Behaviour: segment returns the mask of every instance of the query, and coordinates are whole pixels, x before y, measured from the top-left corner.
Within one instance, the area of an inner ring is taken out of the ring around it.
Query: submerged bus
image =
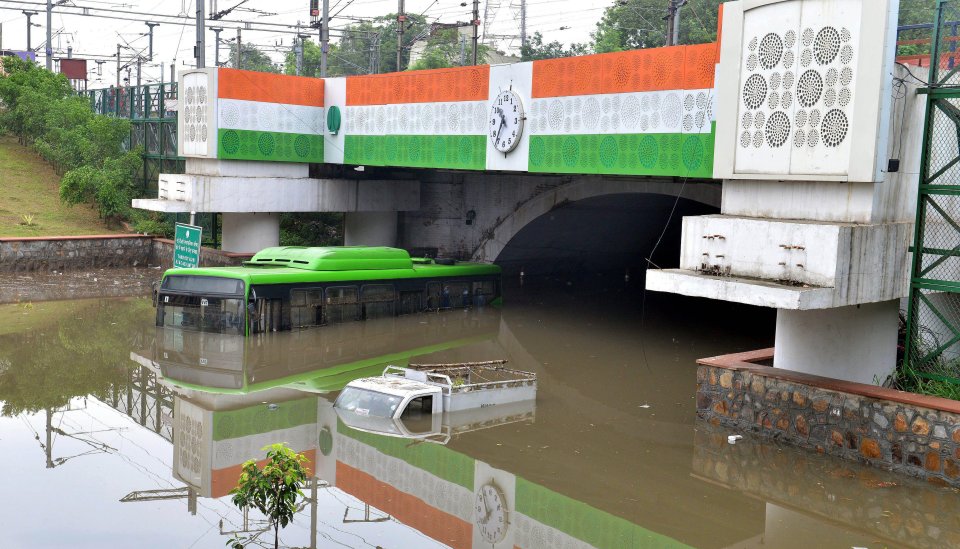
[[[500,269],[497,265],[413,258],[404,250],[385,247],[275,247],[262,250],[240,267],[178,268],[166,270],[156,294],[157,311],[156,324],[206,332],[242,335],[316,327],[344,322],[411,314],[427,311],[499,304],[501,299]]]

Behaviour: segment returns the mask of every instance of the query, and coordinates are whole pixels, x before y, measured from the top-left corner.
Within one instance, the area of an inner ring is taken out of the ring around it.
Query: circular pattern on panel
[[[809,67],[812,63],[813,59],[813,54],[812,50],[808,49],[804,49],[801,53],[800,61],[801,67],[805,68]]]
[[[793,99],[793,94],[789,91],[784,91],[780,99],[781,108],[785,110],[789,109],[792,105]]]
[[[812,109],[809,114],[808,121],[810,127],[815,128],[820,125],[821,118],[821,114],[819,109]]]
[[[789,118],[783,111],[776,111],[768,118],[765,128],[765,136],[767,144],[771,147],[778,148],[782,146],[786,142],[790,135],[791,125]]]
[[[847,117],[842,110],[836,109],[832,109],[824,115],[821,127],[821,135],[824,145],[831,147],[837,147],[845,138],[849,129],[849,125]]]
[[[561,155],[564,165],[569,168],[573,168],[578,162],[580,154],[580,147],[579,142],[575,136],[568,136],[564,138],[561,149]]]
[[[629,95],[624,100],[621,107],[621,119],[626,129],[632,129],[636,126],[639,119],[641,110],[640,105],[640,100],[634,95]],[[586,124],[586,120],[584,117],[584,124]]]
[[[681,155],[685,167],[690,171],[694,171],[700,168],[703,161],[704,151],[704,147],[700,136],[697,135],[687,136],[683,146]]]
[[[780,95],[776,92],[771,92],[768,97],[768,107],[770,110],[774,110],[778,108],[780,103]]]
[[[823,89],[823,83],[820,74],[815,70],[811,69],[804,72],[800,77],[797,83],[797,99],[800,105],[808,108],[819,102]]]
[[[678,93],[668,93],[662,100],[660,108],[661,117],[664,124],[667,128],[674,128],[680,125],[681,119],[681,101]]]
[[[746,148],[750,146],[751,140],[751,135],[750,131],[742,131],[740,138],[740,144],[742,148]]]
[[[750,109],[756,109],[760,107],[766,98],[767,90],[767,83],[763,76],[757,74],[753,74],[747,78],[743,88],[742,99],[745,106]]]
[[[223,125],[229,127],[234,127],[239,123],[240,115],[239,109],[235,104],[224,102],[221,107],[221,114]]]
[[[838,77],[838,71],[834,68],[830,68],[825,72],[824,82],[827,87],[832,87],[837,83]]]
[[[749,112],[744,112],[741,118],[741,127],[744,129],[749,129],[752,125],[753,121],[753,117],[752,113],[748,111]]]
[[[651,135],[644,135],[640,140],[637,151],[639,161],[644,168],[651,169],[655,167],[658,161],[659,151],[659,146],[656,138]]]
[[[790,49],[784,53],[783,61],[783,65],[785,69],[791,69],[795,62],[795,54]]]
[[[775,90],[779,88],[781,83],[781,76],[779,72],[774,72],[770,74],[769,81],[769,85],[771,89]]]
[[[754,117],[754,124],[756,129],[761,129],[765,126],[766,118],[765,114],[761,111],[756,113]]]
[[[747,70],[751,72],[757,69],[758,63],[758,59],[755,54],[751,54],[747,56],[746,66]]]
[[[815,128],[810,130],[809,131],[807,136],[808,140],[808,146],[812,148],[817,146],[819,142],[819,131]]]
[[[833,107],[837,100],[837,96],[836,91],[832,88],[828,88],[824,93],[824,105],[829,108]]]
[[[304,158],[310,155],[310,141],[308,137],[304,135],[300,135],[295,138],[294,145],[294,150],[296,155],[301,158]]]
[[[815,37],[815,31],[811,28],[805,28],[802,34],[802,42],[803,46],[807,47],[811,46],[813,42]]]
[[[765,69],[769,70],[775,67],[780,62],[784,48],[783,42],[779,35],[772,33],[768,33],[762,39],[759,46],[759,63]]]
[[[841,70],[840,77],[840,82],[843,86],[847,86],[852,82],[853,78],[853,70],[849,67],[845,67]]]
[[[261,133],[258,139],[257,146],[260,153],[264,156],[272,156],[276,148],[276,142],[273,134],[267,133]]]
[[[805,144],[806,139],[806,135],[803,129],[797,129],[794,135],[794,146],[797,148],[802,148]]]
[[[694,120],[693,115],[687,114],[683,118],[683,122],[682,126],[684,132],[688,133],[692,131],[694,126]]]
[[[840,48],[841,39],[840,34],[836,28],[827,26],[823,28],[818,32],[813,45],[814,56],[818,64],[822,65],[826,65],[832,62],[836,57]]]
[[[530,138],[529,149],[529,159],[531,166],[535,168],[544,165],[545,149],[544,138],[540,136],[533,136]]]
[[[764,132],[760,130],[756,130],[753,135],[753,144],[754,148],[760,148],[764,141]]]
[[[564,116],[564,108],[562,103],[558,98],[551,101],[548,112],[548,118],[550,129],[555,132],[559,132],[562,127]]]
[[[611,135],[607,135],[602,138],[599,149],[599,156],[601,164],[608,169],[613,167],[616,163],[619,157],[619,146],[615,137]]]

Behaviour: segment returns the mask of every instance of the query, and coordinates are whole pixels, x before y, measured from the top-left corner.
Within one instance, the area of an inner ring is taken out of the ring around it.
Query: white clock
[[[522,102],[518,94],[511,90],[503,90],[495,97],[490,109],[488,125],[490,140],[497,151],[507,154],[516,148],[522,135],[525,117]]]
[[[492,545],[500,542],[505,538],[509,523],[509,512],[505,495],[501,489],[495,484],[491,482],[482,485],[476,493],[475,510],[474,520],[483,539]]]

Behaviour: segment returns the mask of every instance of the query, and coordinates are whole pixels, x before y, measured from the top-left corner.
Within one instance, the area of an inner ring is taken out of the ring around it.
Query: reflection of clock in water
[[[475,522],[483,539],[493,545],[505,539],[509,522],[509,512],[506,499],[502,490],[495,483],[489,482],[480,487],[476,494],[475,511]]]
[[[488,131],[490,140],[497,151],[507,154],[516,148],[522,136],[525,117],[521,100],[518,94],[508,89],[500,92],[494,99],[490,109],[488,124]]]

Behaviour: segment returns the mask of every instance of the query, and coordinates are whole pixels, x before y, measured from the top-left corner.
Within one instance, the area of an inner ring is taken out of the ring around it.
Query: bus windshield
[[[196,331],[237,335],[245,335],[244,283],[240,280],[217,277],[185,276],[178,275],[166,277],[163,281],[157,305],[157,326],[181,328]]]

